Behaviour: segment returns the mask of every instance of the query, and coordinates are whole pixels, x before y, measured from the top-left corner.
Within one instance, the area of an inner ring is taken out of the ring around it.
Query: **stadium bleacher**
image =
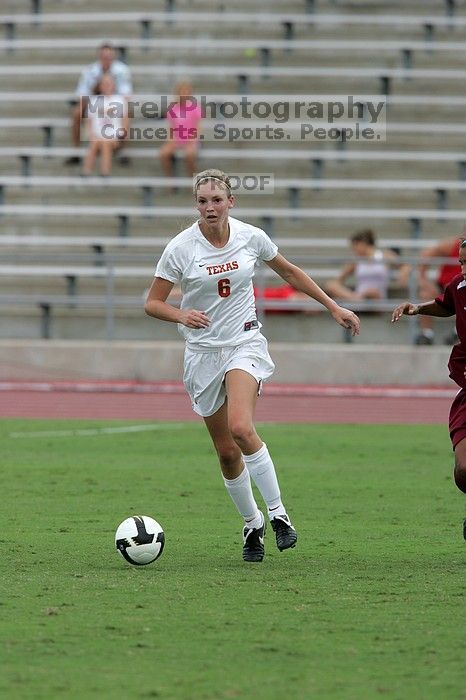
[[[132,165],[123,166],[116,160],[110,179],[80,178],[79,171],[63,164],[66,157],[84,153],[71,147],[69,106],[81,68],[93,61],[96,47],[109,36],[123,59],[129,61],[137,95],[170,95],[177,77],[192,77],[196,94],[213,96],[220,105],[247,93],[252,100],[321,99],[343,94],[387,96],[387,136],[375,143],[336,140],[300,142],[296,137],[284,143],[257,141],[232,143],[205,141],[199,155],[199,168],[215,166],[239,173],[273,173],[274,193],[241,194],[234,213],[268,229],[289,255],[315,256],[319,264],[306,264],[320,282],[335,272],[335,247],[343,259],[347,236],[361,226],[373,228],[387,247],[390,240],[407,256],[432,241],[463,230],[466,175],[464,108],[466,101],[463,55],[466,44],[465,3],[436,0],[371,4],[331,0],[273,2],[265,13],[261,3],[232,0],[226,9],[223,3],[167,1],[165,11],[153,12],[153,3],[142,0],[131,13],[117,0],[109,13],[107,3],[82,0],[68,9],[56,0],[6,2],[2,5],[0,51],[2,90],[0,94],[0,137],[1,315],[6,319],[21,318],[25,335],[94,335],[100,317],[109,335],[128,337],[127,320],[134,337],[148,337],[142,314],[138,321],[138,306],[163,242],[195,218],[189,178],[183,177],[183,164],[177,163],[176,192],[169,192],[160,167],[157,142],[132,142],[125,148]],[[80,314],[60,325],[50,324],[50,308],[68,310],[70,288],[81,278],[90,282],[75,295],[75,304],[91,311],[92,321]],[[112,270],[114,303],[119,318],[108,321],[108,251],[118,251],[119,263]],[[24,286],[29,278],[40,293],[40,300],[32,292],[29,308]],[[18,332],[18,322],[2,324],[2,338]],[[390,343],[411,337],[397,328]],[[235,118],[230,125],[241,129],[241,121]],[[300,121],[287,127],[297,133]],[[172,328],[165,337],[177,337]]]

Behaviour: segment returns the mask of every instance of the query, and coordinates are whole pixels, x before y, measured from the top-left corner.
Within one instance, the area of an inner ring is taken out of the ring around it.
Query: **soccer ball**
[[[115,542],[117,550],[124,558],[128,563],[139,566],[148,564],[155,561],[162,553],[165,541],[165,537],[163,529],[157,521],[147,516],[132,516],[123,521],[117,528],[115,536]]]

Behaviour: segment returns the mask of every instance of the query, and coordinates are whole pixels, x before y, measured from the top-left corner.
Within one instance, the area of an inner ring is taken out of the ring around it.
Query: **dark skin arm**
[[[431,301],[419,304],[413,304],[409,302],[404,302],[398,305],[393,311],[391,321],[394,322],[398,321],[402,315],[414,316],[415,315],[424,315],[436,317],[449,317],[455,315],[454,313],[441,306],[433,300]]]
[[[396,307],[393,312],[391,322],[397,322],[402,315],[407,315],[411,316],[421,314],[437,317],[449,317],[455,315],[455,314],[441,306],[433,300],[422,304],[412,304],[408,302],[404,302]],[[463,373],[466,379],[466,367]]]

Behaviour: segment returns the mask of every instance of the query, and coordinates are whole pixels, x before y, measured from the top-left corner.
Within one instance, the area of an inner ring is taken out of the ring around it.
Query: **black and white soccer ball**
[[[115,536],[115,542],[117,550],[120,554],[128,563],[139,566],[148,564],[153,562],[159,558],[163,552],[165,541],[165,535],[163,529],[159,523],[150,516],[138,516],[127,517],[118,527]]]

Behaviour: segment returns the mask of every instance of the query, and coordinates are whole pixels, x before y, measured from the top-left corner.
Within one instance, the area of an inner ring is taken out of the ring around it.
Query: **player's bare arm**
[[[351,330],[353,336],[359,334],[360,326],[359,318],[352,312],[340,306],[332,299],[300,268],[289,261],[279,253],[276,257],[265,263],[285,281],[297,290],[306,294],[327,308],[336,322],[343,327]]]
[[[413,316],[418,315],[426,315],[436,317],[448,317],[455,314],[435,302],[435,300],[419,304],[415,304],[408,302],[404,302],[398,305],[393,311],[391,321],[394,322],[398,321],[403,315]]]
[[[193,309],[185,310],[179,309],[168,303],[166,301],[173,287],[173,283],[162,278],[156,277],[151,286],[148,293],[144,308],[146,314],[158,319],[181,324],[189,328],[197,329],[208,327],[210,321],[204,312]]]

